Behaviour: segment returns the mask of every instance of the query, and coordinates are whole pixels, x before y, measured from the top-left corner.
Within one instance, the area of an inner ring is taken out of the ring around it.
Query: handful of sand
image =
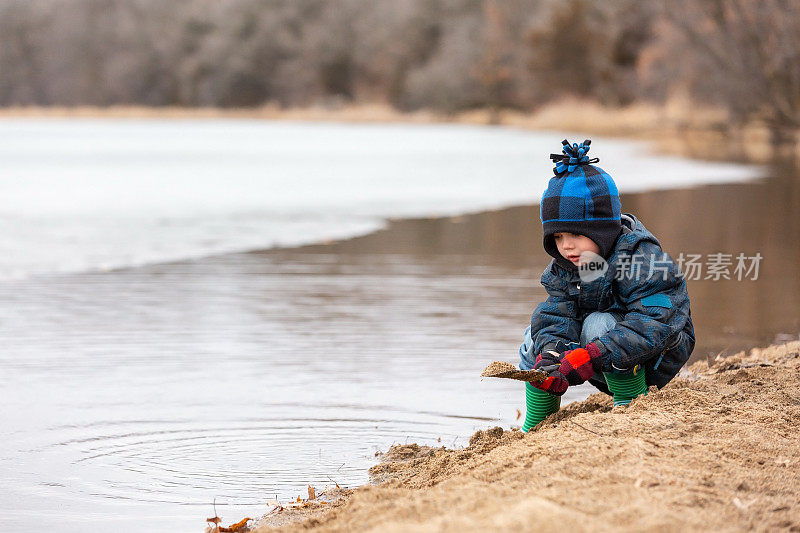
[[[538,383],[543,381],[548,376],[544,373],[537,370],[520,370],[510,363],[506,362],[496,361],[491,363],[485,368],[481,374],[482,377],[494,377],[512,379],[529,382],[533,382]]]

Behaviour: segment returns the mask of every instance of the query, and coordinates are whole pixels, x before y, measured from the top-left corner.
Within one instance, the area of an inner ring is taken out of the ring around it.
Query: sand
[[[542,372],[534,370],[520,370],[512,364],[508,362],[494,361],[487,366],[481,373],[481,377],[491,377],[511,379],[522,381],[539,383],[546,378],[546,374]]]
[[[665,388],[634,400],[629,407],[612,408],[609,398],[601,394],[563,408],[528,434],[496,427],[475,433],[465,449],[432,448],[413,444],[392,447],[371,471],[375,484],[340,493],[329,502],[292,510],[290,518],[279,513],[256,524],[255,531],[274,531],[269,525],[284,522],[280,531],[314,530],[319,531],[485,531],[717,530],[721,531],[776,530],[800,531],[800,341],[695,364]],[[286,518],[302,520],[286,524]]]

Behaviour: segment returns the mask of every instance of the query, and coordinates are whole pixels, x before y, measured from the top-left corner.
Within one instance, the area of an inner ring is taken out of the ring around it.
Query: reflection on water
[[[475,428],[516,423],[516,409],[522,407],[522,384],[478,379],[484,364],[498,357],[514,361],[528,312],[529,272],[511,267],[469,262],[469,257],[431,256],[425,260],[404,253],[314,253],[308,251],[237,255],[112,272],[23,280],[2,284],[0,379],[5,405],[0,426],[0,459],[6,483],[0,486],[0,501],[9,520],[21,521],[43,514],[45,524],[62,530],[82,530],[89,515],[115,531],[139,529],[144,518],[182,530],[197,530],[215,498],[225,519],[265,513],[267,499],[297,497],[309,483],[319,488],[336,483],[347,486],[365,483],[376,453],[394,443],[414,442],[452,446],[464,445]],[[579,389],[571,392],[572,400],[587,394]]]
[[[796,339],[800,330],[800,226],[800,177],[796,170],[780,168],[773,171],[775,177],[754,182],[700,186],[693,188],[622,195],[623,212],[633,212],[660,241],[665,251],[675,258],[680,254],[701,254],[704,262],[714,253],[751,256],[761,253],[758,279],[737,281],[730,266],[731,280],[689,279],[688,285],[697,340],[694,358],[725,352],[729,354],[753,346]],[[327,247],[308,247],[300,249],[316,252],[325,249],[358,254],[366,250],[408,254],[423,262],[442,257],[462,255],[462,263],[519,269],[530,279],[523,298],[530,302],[530,310],[546,295],[537,281],[550,258],[541,248],[542,233],[538,205],[460,217],[429,220],[409,220],[396,222],[390,229]],[[704,268],[700,277],[705,278],[709,274]]]
[[[723,351],[732,353],[752,346],[797,339],[800,331],[800,234],[800,176],[796,170],[776,169],[775,177],[754,183],[705,186],[692,189],[623,196],[623,208],[646,214],[645,222],[675,258],[679,252],[708,255],[714,253],[754,256],[758,253],[762,255],[758,279],[753,281],[730,279],[689,281],[689,290],[698,343],[694,355],[703,357]]]
[[[13,523],[38,518],[37,526],[65,530],[84,530],[89,519],[94,530],[134,530],[151,521],[178,530],[198,530],[216,497],[224,521],[263,513],[268,498],[292,498],[312,486],[363,484],[376,452],[397,441],[462,446],[474,429],[494,424],[513,425],[524,401],[521,384],[476,378],[485,364],[494,359],[516,360],[516,350],[532,309],[545,295],[537,280],[549,258],[542,251],[537,206],[453,218],[398,221],[382,232],[328,246],[235,255],[110,272],[21,280],[2,284],[0,311],[0,378],[4,407],[0,420],[0,504],[4,517]],[[780,334],[796,336],[799,330],[800,283],[795,272],[800,256],[800,233],[795,215],[800,207],[800,185],[788,174],[759,183],[705,186],[697,189],[624,195],[623,210],[635,213],[661,240],[669,254],[726,252],[764,255],[758,281],[689,281],[699,356],[771,342]],[[583,396],[589,388],[569,389],[570,400]]]

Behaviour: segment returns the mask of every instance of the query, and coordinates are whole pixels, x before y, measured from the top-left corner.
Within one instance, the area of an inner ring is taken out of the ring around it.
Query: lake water
[[[5,120],[0,122],[0,278],[20,278],[35,274],[97,270],[198,257],[227,252],[304,244],[367,233],[381,227],[387,217],[446,215],[538,202],[553,167],[546,155],[559,149],[562,135],[525,132],[511,129],[444,125],[367,125],[313,124],[239,120],[189,121]],[[663,157],[654,162],[645,144],[595,139],[603,165],[611,169],[621,191],[634,191],[657,187],[745,180],[758,173],[757,169]]]
[[[427,218],[537,202],[551,172],[546,155],[557,150],[563,135],[463,126],[293,124],[252,121],[40,121],[0,121],[0,382],[3,406],[0,422],[0,513],[17,529],[49,528],[58,531],[200,530],[215,501],[225,524],[266,512],[270,498],[285,500],[304,494],[306,485],[362,485],[376,452],[403,441],[460,447],[478,427],[519,424],[516,410],[524,407],[522,384],[477,379],[482,367],[493,359],[513,360],[532,307],[545,296],[537,280],[546,263],[535,206],[439,219]],[[733,199],[753,200],[758,169],[652,156],[642,144],[594,139],[594,149],[626,195],[623,200],[674,248],[758,247],[762,234],[734,231],[736,239],[712,238],[708,227],[738,227]],[[799,330],[785,306],[797,305],[797,282],[778,282],[793,266],[776,241],[765,287],[784,298],[773,319],[751,332],[752,321],[722,305],[717,285],[697,284],[700,327],[713,342],[698,343],[698,353],[716,349],[724,337],[738,332],[740,344]],[[753,286],[725,286],[726,303],[753,303]],[[662,194],[642,190],[734,181],[738,186],[714,185]],[[782,197],[790,215],[797,205],[796,189],[786,180]],[[774,210],[766,193],[747,221]],[[768,311],[766,297],[743,314],[753,317]],[[289,247],[360,235],[366,236],[323,246]],[[591,388],[570,388],[566,402],[584,397]],[[786,249],[797,255],[797,233],[793,228]],[[386,218],[422,217],[387,225]],[[279,250],[244,253],[282,245]]]

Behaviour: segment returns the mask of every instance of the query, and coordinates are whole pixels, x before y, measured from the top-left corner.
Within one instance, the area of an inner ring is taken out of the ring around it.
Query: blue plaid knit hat
[[[551,178],[540,203],[540,215],[543,225],[543,247],[562,266],[573,270],[577,267],[559,253],[552,234],[559,232],[565,232],[583,235],[592,239],[599,247],[601,256],[608,258],[622,229],[621,220],[621,204],[617,188],[611,176],[601,169],[591,164],[598,162],[598,158],[590,159],[587,155],[591,141],[587,140],[580,144],[571,144],[564,139],[562,154],[551,154],[550,158],[556,163],[554,170],[555,177]]]

